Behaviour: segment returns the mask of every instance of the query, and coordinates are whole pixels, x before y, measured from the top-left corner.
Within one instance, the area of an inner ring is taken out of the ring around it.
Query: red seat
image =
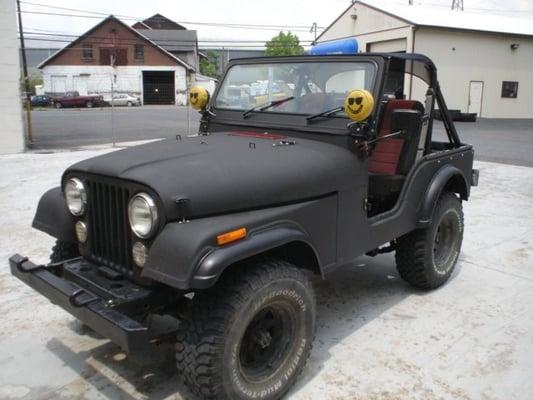
[[[405,140],[402,138],[391,138],[378,141],[369,159],[369,173],[393,175],[397,173],[398,165],[404,144]],[[378,138],[387,135],[391,133],[391,126],[392,114],[394,110],[403,109],[416,109],[417,102],[413,100],[392,99],[388,101],[380,130],[378,134]]]

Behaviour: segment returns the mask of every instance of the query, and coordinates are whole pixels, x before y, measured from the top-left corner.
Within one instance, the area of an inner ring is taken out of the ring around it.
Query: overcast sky
[[[251,0],[211,0],[193,1],[161,0],[134,0],[120,1],[98,0],[21,0],[22,10],[54,13],[83,14],[73,11],[52,9],[34,5],[40,4],[126,16],[142,19],[158,13],[178,22],[211,22],[241,24],[270,24],[307,27],[293,30],[303,41],[313,39],[313,35],[308,30],[315,21],[319,27],[326,27],[350,4],[350,0],[269,0],[265,1]],[[23,13],[24,30],[28,32],[37,32],[50,31],[63,33],[78,34],[85,32],[100,20],[96,19]],[[495,13],[512,16],[533,18],[533,0],[463,0],[465,9],[477,13]],[[276,30],[249,29],[245,30],[201,25],[183,24],[189,29],[196,29],[200,40],[266,40],[276,34]],[[451,6],[452,0],[414,0],[415,6],[436,6],[443,10]],[[409,0],[378,0],[382,3],[407,4]],[[123,19],[128,24],[133,24],[135,20]],[[62,43],[55,43],[55,47],[62,47]],[[366,0],[371,4],[376,0]]]

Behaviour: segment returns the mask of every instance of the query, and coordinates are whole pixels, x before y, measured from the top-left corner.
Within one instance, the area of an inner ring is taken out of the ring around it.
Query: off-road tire
[[[78,246],[76,243],[57,240],[55,245],[53,246],[52,251],[50,257],[50,262],[55,263],[59,262],[80,256]]]
[[[463,237],[464,223],[461,202],[454,193],[444,192],[441,196],[435,208],[430,225],[424,228],[413,231],[397,239],[396,259],[397,269],[402,278],[415,287],[423,289],[433,289],[439,287],[447,281],[453,272],[460,252]]]
[[[294,383],[304,367],[310,353],[315,333],[316,307],[313,288],[305,272],[284,261],[273,259],[263,259],[235,266],[221,277],[219,282],[210,290],[196,294],[181,316],[175,353],[178,374],[195,394],[204,399],[247,399],[280,399]],[[263,318],[274,321],[278,312],[286,317],[280,331],[264,329]],[[270,361],[264,362],[256,359],[262,357]],[[266,365],[270,365],[268,371],[264,372]],[[268,357],[269,352],[276,356]]]

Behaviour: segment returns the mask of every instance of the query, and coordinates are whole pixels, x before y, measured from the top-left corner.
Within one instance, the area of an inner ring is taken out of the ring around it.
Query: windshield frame
[[[269,111],[265,110],[256,114],[253,119],[242,118],[242,110],[216,107],[216,99],[231,68],[237,65],[288,63],[344,63],[349,62],[356,63],[367,62],[374,65],[375,71],[373,86],[370,90],[376,100],[380,98],[385,64],[385,59],[373,55],[330,55],[322,56],[314,55],[248,58],[231,60],[226,69],[224,76],[220,81],[211,97],[209,108],[216,113],[216,122],[226,123],[234,125],[265,127],[279,129],[285,128],[306,131],[333,130],[337,134],[348,134],[346,124],[351,120],[345,115],[337,114],[325,119],[319,124],[308,124],[306,119],[309,114]],[[375,118],[378,108],[377,103],[370,117]]]

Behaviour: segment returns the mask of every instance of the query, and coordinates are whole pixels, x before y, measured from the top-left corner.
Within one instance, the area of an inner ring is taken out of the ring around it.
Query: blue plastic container
[[[335,41],[320,43],[315,45],[310,48],[309,54],[314,55],[318,55],[351,54],[357,54],[358,50],[358,44],[356,39],[344,39]]]

